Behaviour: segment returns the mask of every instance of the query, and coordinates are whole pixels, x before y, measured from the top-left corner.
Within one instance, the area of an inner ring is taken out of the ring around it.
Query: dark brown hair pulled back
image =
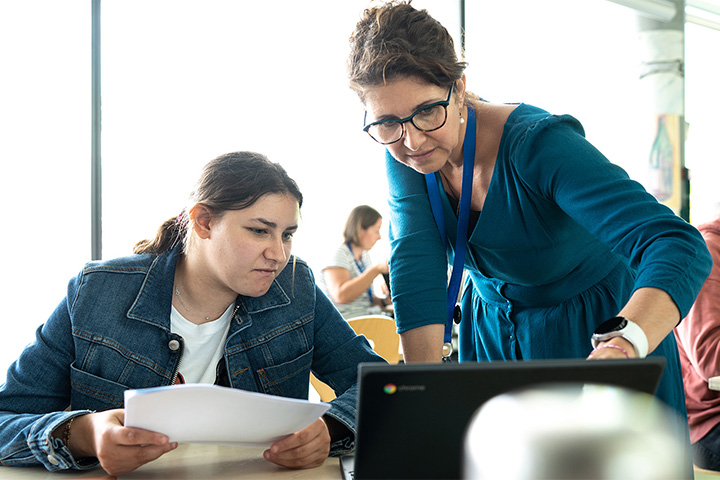
[[[181,240],[186,248],[190,230],[191,221],[188,213],[193,205],[202,204],[215,216],[220,216],[227,211],[248,208],[266,194],[286,194],[296,198],[300,207],[302,205],[303,197],[296,183],[279,164],[271,162],[266,156],[253,152],[232,152],[215,158],[206,164],[196,185],[189,198],[189,206],[185,208],[179,216],[168,219],[160,227],[155,238],[141,241],[136,244],[133,251],[137,254],[160,254],[170,250]]]
[[[399,77],[416,77],[439,86],[448,87],[461,78],[467,63],[458,61],[453,40],[446,28],[428,14],[427,10],[418,10],[411,6],[409,1],[391,1],[379,6],[366,9],[350,38],[351,51],[347,65],[350,86],[364,102],[364,88],[385,84]]]

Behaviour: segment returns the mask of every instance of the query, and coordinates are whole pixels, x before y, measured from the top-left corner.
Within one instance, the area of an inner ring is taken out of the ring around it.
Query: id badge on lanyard
[[[467,236],[470,210],[475,151],[476,122],[474,110],[468,106],[468,115],[465,136],[463,146],[463,163],[462,186],[459,205],[456,244],[454,249],[455,255],[447,292],[447,320],[445,325],[443,355],[443,361],[449,361],[453,352],[452,339],[452,330],[454,322],[460,323],[460,312],[457,302],[464,265],[464,261],[467,247]],[[446,231],[444,213],[436,173],[427,173],[425,178],[432,211],[446,250],[447,251],[449,242]]]

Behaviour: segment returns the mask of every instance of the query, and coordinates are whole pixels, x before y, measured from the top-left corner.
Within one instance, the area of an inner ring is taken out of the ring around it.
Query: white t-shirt
[[[364,251],[359,262],[356,261],[346,244],[342,244],[334,253],[324,267],[318,283],[320,287],[324,292],[332,301],[345,319],[371,314],[375,314],[380,313],[382,309],[374,304],[367,291],[365,291],[357,298],[351,302],[346,304],[340,304],[335,301],[330,293],[324,278],[324,269],[331,267],[339,267],[347,269],[350,273],[350,279],[358,277],[361,273],[358,263],[365,269],[370,268],[373,264],[370,256],[368,252]]]
[[[231,304],[221,317],[215,320],[199,325],[193,323],[184,318],[173,306],[171,312],[171,331],[179,335],[183,338],[184,349],[178,370],[186,383],[199,383],[214,384],[216,379],[216,367],[223,355],[225,342],[230,326],[230,321],[234,313],[235,305]]]

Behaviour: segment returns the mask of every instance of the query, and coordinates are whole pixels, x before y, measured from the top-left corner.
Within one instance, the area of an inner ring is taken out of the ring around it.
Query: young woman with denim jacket
[[[164,223],[155,239],[138,243],[132,257],[90,263],[69,283],[67,295],[46,323],[38,329],[36,339],[8,369],[7,382],[0,387],[0,464],[10,466],[43,465],[49,470],[93,468],[99,464],[111,475],[126,473],[174,449],[177,445],[161,434],[123,426],[123,391],[172,384],[182,381],[214,383],[234,388],[300,399],[308,397],[310,370],[337,392],[331,408],[322,418],[301,431],[274,443],[264,454],[267,460],[292,469],[319,466],[328,455],[350,452],[354,444],[357,363],[381,360],[362,337],[358,337],[317,287],[306,263],[289,254],[303,196],[282,168],[258,154],[237,151],[208,162],[183,214]],[[178,334],[176,325],[198,329],[223,321],[212,355]]]

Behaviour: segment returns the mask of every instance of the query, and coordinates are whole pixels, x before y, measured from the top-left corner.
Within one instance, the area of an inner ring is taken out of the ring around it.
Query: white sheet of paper
[[[206,384],[185,384],[178,385],[125,391],[125,425],[163,433],[173,442],[252,446],[266,446],[311,424],[323,415],[331,406],[327,403],[315,403],[303,400],[275,396]]]

